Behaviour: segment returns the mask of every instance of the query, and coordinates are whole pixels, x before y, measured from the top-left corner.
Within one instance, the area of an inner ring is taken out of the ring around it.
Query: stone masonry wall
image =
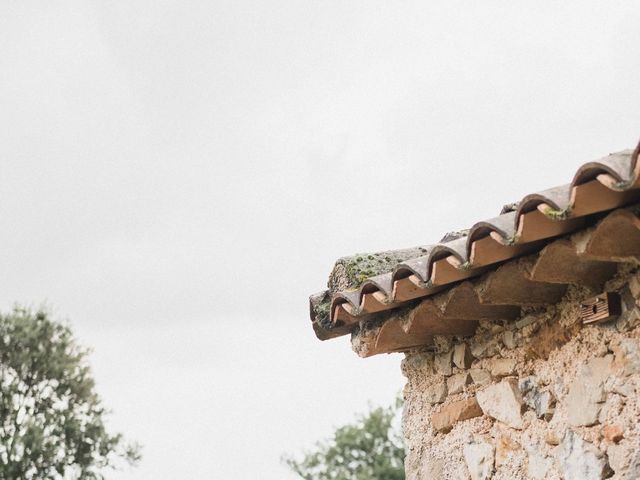
[[[570,287],[562,302],[543,309],[528,309],[517,322],[482,322],[473,338],[436,338],[436,351],[407,353],[401,368],[408,381],[404,390],[405,405],[403,427],[407,445],[406,471],[408,480],[561,479],[573,480],[620,479],[640,479],[640,274],[637,267],[621,263],[615,277],[606,284],[603,291],[619,291],[623,300],[623,313],[616,321],[583,326],[578,316],[580,301],[599,293],[583,287]]]

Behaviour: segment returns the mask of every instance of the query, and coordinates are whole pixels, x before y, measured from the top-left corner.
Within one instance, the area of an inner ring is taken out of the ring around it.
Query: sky
[[[236,479],[293,480],[279,459],[283,453],[299,454],[371,405],[389,404],[403,386],[399,354],[361,359],[351,352],[348,338],[318,342],[308,320],[308,295],[324,288],[334,260],[348,254],[436,243],[444,233],[499,214],[501,206],[535,191],[569,182],[579,164],[634,145],[640,136],[640,7],[636,1],[348,1],[262,1],[130,0],[125,2],[8,0],[0,3],[0,265],[0,309],[7,312],[14,304],[49,305],[58,318],[69,322],[82,343],[93,348],[91,361],[100,394],[112,411],[111,426],[145,445],[141,467],[112,474],[111,480]]]

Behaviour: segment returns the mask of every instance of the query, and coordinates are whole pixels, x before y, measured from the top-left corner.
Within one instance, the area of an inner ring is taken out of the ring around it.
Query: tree
[[[0,480],[99,480],[104,478],[104,471],[109,468],[115,468],[122,462],[134,464],[140,459],[139,449],[136,445],[126,444],[120,434],[109,434],[105,425],[106,410],[97,394],[87,358],[88,351],[77,344],[69,327],[52,320],[46,311],[33,312],[28,309],[17,308],[9,314],[0,314]]]
[[[304,480],[401,480],[405,479],[404,468],[405,452],[401,436],[393,427],[401,402],[397,401],[396,405],[386,408],[379,407],[370,410],[368,414],[358,416],[355,422],[338,428],[330,441],[317,443],[314,451],[306,453],[300,461],[291,457],[285,458],[285,463]]]

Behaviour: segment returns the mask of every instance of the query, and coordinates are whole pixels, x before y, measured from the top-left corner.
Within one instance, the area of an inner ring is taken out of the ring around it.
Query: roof
[[[310,296],[310,314],[316,336],[323,340],[351,333],[356,329],[365,330],[372,325],[379,326],[392,316],[410,314],[430,297],[438,298],[451,295],[450,291],[472,279],[480,279],[497,270],[502,264],[524,256],[536,254],[556,239],[587,228],[602,220],[603,213],[640,201],[640,163],[638,159],[640,144],[633,150],[624,150],[584,164],[578,168],[571,182],[565,185],[526,195],[517,203],[505,206],[497,217],[477,222],[467,230],[447,233],[439,243],[407,249],[356,255],[339,259],[332,270],[326,290]],[[459,333],[454,327],[447,329],[434,320],[430,332]],[[495,304],[485,308],[496,308]]]

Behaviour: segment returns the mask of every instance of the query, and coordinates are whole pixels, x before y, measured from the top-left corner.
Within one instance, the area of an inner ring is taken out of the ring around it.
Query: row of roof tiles
[[[618,272],[618,263],[640,265],[640,203],[608,213],[594,225],[550,242],[539,252],[507,262],[477,278],[461,282],[446,290],[416,302],[409,307],[385,312],[375,320],[366,322],[353,341],[354,350],[362,357],[433,346],[434,335],[472,335],[481,320],[513,321],[521,317],[523,307],[535,308],[557,303],[567,293],[569,285],[585,286],[584,294],[600,293],[603,286]]]
[[[345,334],[364,317],[404,306],[409,302],[444,290],[463,280],[478,276],[505,261],[541,249],[549,239],[583,228],[591,215],[628,204],[640,198],[640,162],[638,162],[639,144],[634,151],[627,150],[612,154],[600,160],[586,163],[579,168],[570,184],[527,195],[517,204],[505,208],[498,217],[478,222],[467,231],[447,235],[439,244],[401,251],[401,256],[408,254],[415,257],[394,263],[394,252],[373,255],[389,270],[377,275],[358,279],[359,287],[351,288],[343,282],[331,284],[329,289],[310,297],[311,316],[317,336],[324,339]]]

